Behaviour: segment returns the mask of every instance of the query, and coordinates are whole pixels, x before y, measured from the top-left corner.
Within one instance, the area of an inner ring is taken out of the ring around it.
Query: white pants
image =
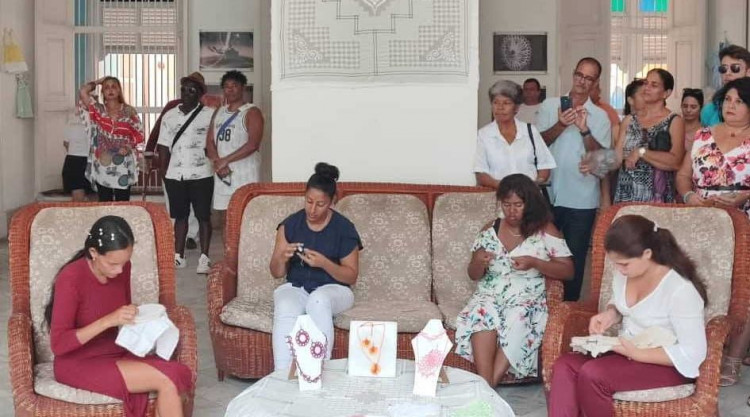
[[[326,359],[330,359],[333,346],[334,331],[333,326],[333,316],[349,309],[353,305],[354,297],[352,290],[346,286],[335,284],[328,284],[320,287],[309,294],[301,287],[295,287],[290,283],[286,283],[277,288],[274,293],[274,319],[272,336],[275,370],[288,369],[291,364],[291,353],[286,338],[291,332],[298,316],[308,314],[316,325],[328,339]]]

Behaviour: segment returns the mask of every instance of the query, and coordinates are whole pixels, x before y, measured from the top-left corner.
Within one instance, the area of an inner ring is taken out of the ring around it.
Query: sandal
[[[739,379],[740,375],[740,371],[742,363],[742,359],[733,357],[725,356],[722,362],[720,376],[719,386],[724,387],[730,386],[736,384]]]

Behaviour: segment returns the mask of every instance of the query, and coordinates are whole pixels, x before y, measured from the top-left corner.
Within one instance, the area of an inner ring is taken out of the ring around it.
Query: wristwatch
[[[640,158],[643,158],[645,154],[647,149],[645,147],[642,147],[638,148],[638,154]]]

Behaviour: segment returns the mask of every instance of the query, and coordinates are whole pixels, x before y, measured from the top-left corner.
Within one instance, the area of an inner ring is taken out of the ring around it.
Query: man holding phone
[[[597,211],[600,205],[600,180],[595,176],[582,173],[579,168],[582,159],[588,152],[611,147],[611,125],[606,112],[594,104],[590,99],[590,92],[599,79],[601,72],[601,65],[595,58],[587,57],[579,61],[573,74],[573,86],[567,96],[549,98],[544,101],[539,111],[537,125],[557,164],[557,168],[552,171],[550,192],[556,226],[562,232],[573,255],[575,272],[573,279],[565,282],[565,301],[575,301],[579,298],[586,258],[590,243],[591,235]]]

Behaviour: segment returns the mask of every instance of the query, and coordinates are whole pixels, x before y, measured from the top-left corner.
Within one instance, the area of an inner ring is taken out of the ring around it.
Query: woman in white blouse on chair
[[[698,277],[695,266],[679,246],[670,231],[641,216],[626,214],[613,222],[605,237],[605,249],[616,270],[612,282],[613,295],[604,311],[590,318],[589,329],[590,334],[600,334],[621,321],[620,344],[614,347],[615,353],[609,353],[595,359],[576,353],[569,353],[560,357],[554,364],[548,403],[549,416],[614,416],[613,394],[620,391],[642,390],[687,384],[699,375],[699,368],[706,357],[707,347],[704,318],[705,288]],[[638,348],[628,340],[648,328],[657,326],[676,335],[676,343],[670,346],[651,348]]]
[[[497,189],[500,180],[508,175],[516,173],[524,174],[541,185],[549,180],[550,169],[557,167],[553,157],[536,127],[518,120],[516,114],[523,99],[522,87],[512,81],[502,80],[495,83],[489,90],[489,97],[492,107],[493,121],[479,129],[475,158],[474,171],[478,185]]]

